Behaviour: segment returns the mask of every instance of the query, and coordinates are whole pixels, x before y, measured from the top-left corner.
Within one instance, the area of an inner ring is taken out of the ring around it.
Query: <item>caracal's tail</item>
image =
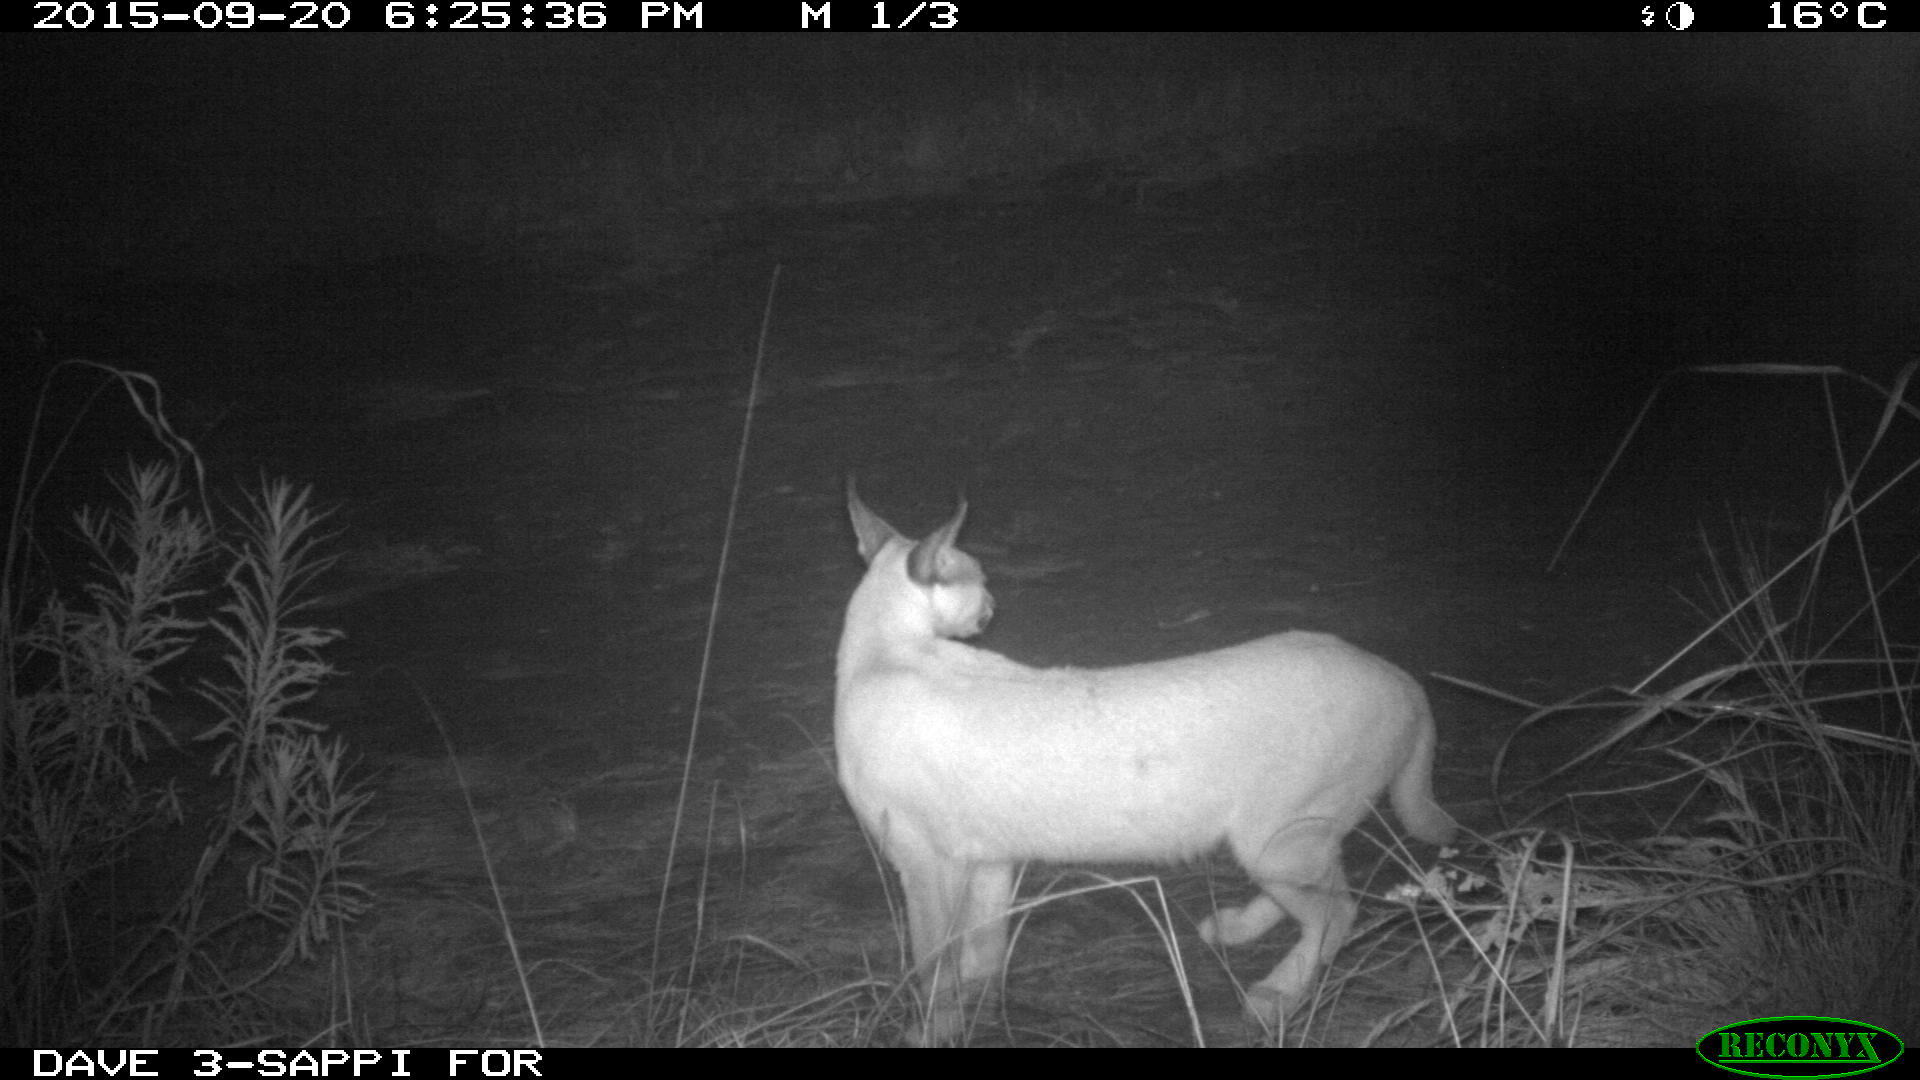
[[[1456,822],[1434,799],[1432,784],[1432,770],[1435,748],[1435,730],[1425,693],[1419,694],[1419,707],[1422,714],[1416,721],[1416,744],[1391,787],[1391,801],[1403,827],[1414,836],[1429,843],[1444,844],[1452,838],[1458,827]]]

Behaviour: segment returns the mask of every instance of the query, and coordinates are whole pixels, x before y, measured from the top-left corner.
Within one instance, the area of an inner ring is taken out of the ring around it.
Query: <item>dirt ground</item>
[[[1816,383],[1695,376],[1676,379],[1554,572],[1546,563],[1646,394],[1664,371],[1689,363],[1777,360],[1889,370],[1914,309],[1913,251],[1822,212],[1825,189],[1789,190],[1738,168],[1698,185],[1649,180],[1650,147],[1628,131],[1518,143],[1300,151],[1250,171],[1161,186],[1110,176],[714,216],[705,257],[644,281],[618,265],[528,268],[441,250],[349,270],[265,277],[222,293],[157,288],[113,314],[126,361],[166,378],[177,419],[221,472],[288,474],[339,505],[344,559],[321,616],[349,631],[334,659],[349,672],[319,703],[382,788],[386,828],[371,849],[385,900],[367,932],[370,1028],[389,1037],[452,1038],[464,1009],[499,1010],[498,1037],[524,1039],[465,818],[425,704],[441,716],[476,793],[511,909],[529,940],[549,1039],[629,1041],[592,1023],[657,969],[656,907],[696,702],[695,782],[674,865],[668,952],[682,964],[687,940],[756,941],[810,972],[898,970],[882,877],[831,780],[832,662],[843,606],[861,571],[841,492],[850,471],[873,507],[910,533],[938,524],[963,492],[973,507],[960,545],[982,559],[999,606],[982,644],[1031,664],[1103,665],[1173,656],[1298,626],[1339,633],[1423,677],[1439,714],[1439,798],[1473,829],[1497,830],[1490,762],[1524,711],[1433,677],[1451,675],[1541,703],[1644,676],[1704,626],[1703,524],[1724,553],[1735,522],[1778,549],[1811,532],[1822,486]],[[1517,778],[1561,760],[1593,731],[1570,723],[1530,735],[1515,749]],[[1183,1019],[1147,1009],[1119,1041],[1187,1041]],[[757,400],[746,429],[757,333],[778,266]],[[474,987],[459,1008],[410,989],[438,980]],[[437,938],[429,911],[475,923],[470,940]],[[1218,975],[1201,987],[1203,1013],[1233,1016]],[[1271,964],[1272,943],[1235,965],[1242,979]],[[728,533],[730,488],[744,453],[736,516]],[[1633,829],[1633,807],[1613,806],[1608,821]],[[1028,983],[1018,949],[1008,997]]]

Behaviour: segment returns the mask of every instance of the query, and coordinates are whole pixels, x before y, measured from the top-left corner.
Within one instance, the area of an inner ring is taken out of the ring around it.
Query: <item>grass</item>
[[[1910,522],[1886,510],[1920,462],[1884,455],[1902,424],[1920,416],[1905,400],[1912,364],[1888,388],[1832,366],[1724,365],[1692,369],[1674,376],[1817,379],[1825,392],[1835,472],[1834,490],[1811,542],[1774,563],[1751,543],[1736,542],[1732,558],[1715,557],[1711,607],[1701,634],[1635,684],[1561,706],[1534,708],[1515,734],[1571,715],[1614,714],[1587,748],[1520,795],[1537,809],[1623,799],[1659,809],[1659,826],[1631,842],[1578,832],[1557,842],[1560,850],[1589,852],[1563,875],[1558,897],[1551,983],[1529,1015],[1567,1017],[1578,1004],[1588,1027],[1538,1027],[1549,1041],[1577,1041],[1595,1019],[1629,1030],[1679,1020],[1674,1038],[1749,1016],[1804,1014],[1843,1016],[1911,1032],[1920,1020],[1920,851],[1916,845],[1920,748],[1915,729],[1912,625],[1884,599],[1911,585]],[[1865,387],[1878,401],[1879,420],[1851,452],[1834,393],[1848,384]],[[1587,790],[1567,784],[1582,769],[1606,767],[1628,779]],[[1622,451],[1658,399],[1657,388],[1623,442]],[[1607,946],[1583,962],[1582,947]]]
[[[890,880],[845,809],[824,750],[753,764],[746,772],[683,755],[613,762],[541,785],[524,762],[460,752],[382,762],[381,831],[367,831],[371,802],[312,718],[332,632],[303,624],[304,598],[327,560],[307,494],[269,482],[216,518],[178,465],[130,468],[113,507],[74,518],[93,573],[74,589],[9,554],[3,802],[5,1030],[19,1044],[251,1042],[407,1045],[849,1046],[895,1043],[918,1022]],[[1902,610],[1885,599],[1909,586],[1901,520],[1886,513],[1913,466],[1876,458],[1908,419],[1903,372],[1856,457],[1836,452],[1838,482],[1812,542],[1775,560],[1744,543],[1718,562],[1702,636],[1635,684],[1529,710],[1516,739],[1549,722],[1589,722],[1591,745],[1531,784],[1503,776],[1507,823],[1422,862],[1379,832],[1379,859],[1349,859],[1368,901],[1313,1003],[1279,1032],[1253,1028],[1239,1015],[1239,980],[1257,978],[1288,938],[1222,954],[1198,946],[1193,923],[1252,888],[1224,859],[1181,871],[1112,876],[1029,868],[1001,1003],[976,1015],[970,1042],[1026,1045],[1683,1045],[1723,1022],[1792,1012],[1849,1017],[1910,1033],[1920,1012],[1913,661]],[[1643,811],[1648,829],[1602,828],[1588,808],[1625,805]],[[1829,370],[1706,372],[1865,384]],[[18,505],[9,552],[35,551]],[[126,373],[90,369],[138,395],[147,385]],[[195,691],[196,710],[162,692],[181,684]],[[791,707],[825,711],[829,686]]]

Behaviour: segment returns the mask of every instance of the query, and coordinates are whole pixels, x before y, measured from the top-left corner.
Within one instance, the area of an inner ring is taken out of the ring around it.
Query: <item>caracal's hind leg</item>
[[[1291,881],[1304,870],[1316,879],[1319,871],[1315,857],[1305,856],[1305,849],[1324,847],[1331,832],[1318,821],[1302,821],[1277,829],[1230,830],[1227,843],[1238,861],[1261,891],[1244,906],[1221,908],[1201,921],[1198,932],[1208,945],[1237,946],[1255,941],[1293,910],[1267,888],[1267,881]]]
[[[1201,930],[1222,944],[1237,944],[1252,940],[1277,923],[1283,911],[1299,924],[1299,940],[1274,969],[1247,992],[1247,1010],[1263,1022],[1275,1024],[1309,998],[1319,968],[1343,945],[1358,909],[1349,892],[1342,865],[1340,838],[1324,821],[1297,822],[1276,834],[1256,853],[1234,848],[1262,893],[1243,908],[1224,911]]]

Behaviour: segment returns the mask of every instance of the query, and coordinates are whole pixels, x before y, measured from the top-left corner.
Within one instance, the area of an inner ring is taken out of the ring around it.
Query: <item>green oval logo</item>
[[[1704,1034],[1696,1044],[1696,1051],[1707,1062],[1730,1072],[1756,1077],[1804,1079],[1853,1076],[1875,1070],[1895,1062],[1905,1052],[1901,1039],[1878,1027],[1849,1019],[1814,1016],[1783,1016],[1751,1019],[1729,1024]]]

